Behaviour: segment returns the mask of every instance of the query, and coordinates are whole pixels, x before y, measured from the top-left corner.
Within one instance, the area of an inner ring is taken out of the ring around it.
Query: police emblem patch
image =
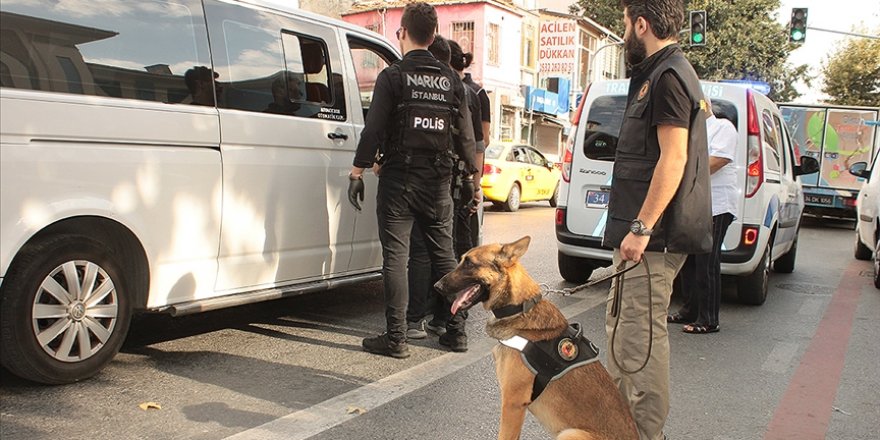
[[[569,338],[564,338],[557,344],[557,351],[561,358],[567,361],[571,361],[578,357],[578,345]]]
[[[638,94],[637,99],[639,101],[640,101],[648,94],[650,81],[645,81],[641,87]]]

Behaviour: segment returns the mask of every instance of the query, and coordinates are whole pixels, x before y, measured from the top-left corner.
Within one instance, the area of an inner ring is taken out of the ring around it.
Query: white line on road
[[[267,423],[231,436],[226,440],[303,440],[321,433],[358,416],[358,413],[347,414],[350,407],[362,408],[368,411],[372,410],[433,383],[466,367],[489,355],[491,348],[498,342],[491,339],[483,339],[471,344],[467,353],[449,353],[382,379]],[[605,302],[605,295],[595,295],[560,309],[566,317],[579,315]]]
[[[792,361],[798,350],[798,344],[789,342],[777,342],[766,359],[762,366],[762,370],[770,372],[782,374],[786,373],[791,366]]]

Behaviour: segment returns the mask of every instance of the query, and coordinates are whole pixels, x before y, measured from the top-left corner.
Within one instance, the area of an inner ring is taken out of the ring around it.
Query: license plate
[[[819,195],[805,194],[805,203],[811,203],[832,206],[834,201],[833,196],[823,195]]]
[[[596,191],[588,190],[586,198],[586,203],[587,207],[594,208],[606,208],[608,204],[610,197],[610,193],[607,191]]]

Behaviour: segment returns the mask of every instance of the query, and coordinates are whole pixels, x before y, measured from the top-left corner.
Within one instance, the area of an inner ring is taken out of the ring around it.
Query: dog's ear
[[[530,243],[530,236],[525,236],[515,242],[502,245],[501,251],[499,257],[504,262],[511,263],[521,258],[526,252]]]

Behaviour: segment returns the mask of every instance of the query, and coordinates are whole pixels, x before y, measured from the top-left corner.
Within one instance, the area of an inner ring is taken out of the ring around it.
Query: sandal
[[[683,332],[687,333],[698,334],[703,334],[719,332],[720,328],[718,325],[708,325],[692,324],[688,324],[683,327]]]
[[[677,312],[672,314],[667,314],[667,323],[674,323],[679,324],[692,323],[694,319],[689,319],[684,315]]]

